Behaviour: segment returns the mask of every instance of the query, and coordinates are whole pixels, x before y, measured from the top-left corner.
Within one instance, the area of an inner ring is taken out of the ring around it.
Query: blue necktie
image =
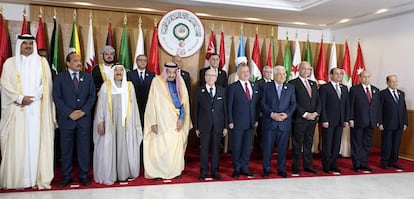
[[[395,90],[393,91],[393,95],[395,103],[397,103],[398,105],[399,98]]]
[[[143,83],[144,79],[143,76],[143,72],[141,72],[140,71],[139,76],[140,83]]]
[[[78,90],[79,86],[79,82],[77,77],[77,73],[72,73],[73,77],[73,82],[76,92]]]
[[[213,88],[211,86],[209,90],[210,90],[210,96],[212,100],[214,97],[213,92]]]

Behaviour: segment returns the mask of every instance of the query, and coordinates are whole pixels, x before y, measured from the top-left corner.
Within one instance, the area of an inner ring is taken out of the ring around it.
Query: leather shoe
[[[353,167],[353,170],[356,172],[360,172],[361,170],[361,168],[359,167]]]
[[[222,180],[222,177],[217,173],[213,174],[212,173],[212,178],[216,180]]]
[[[296,168],[293,168],[292,171],[293,175],[299,175],[300,173],[300,169]]]
[[[255,177],[255,174],[253,172],[249,171],[245,172],[240,172],[240,175],[242,175],[250,177]]]
[[[397,164],[393,164],[392,167],[393,167],[400,170],[404,170],[404,168],[400,165],[396,163]]]
[[[89,186],[90,184],[90,180],[89,182],[88,178],[80,178],[79,180],[80,184],[84,185],[85,186]]]
[[[232,176],[232,178],[239,178],[240,172],[238,171],[233,171]]]
[[[311,167],[309,168],[305,168],[304,171],[307,172],[315,174],[320,174],[320,171],[317,170]]]
[[[153,180],[157,181],[161,181],[163,179],[159,177],[155,177],[157,178],[153,178]]]
[[[381,168],[384,169],[388,169],[388,165],[382,164],[381,163]]]
[[[364,171],[372,172],[374,170],[368,166],[361,166],[360,169]]]
[[[182,178],[182,175],[181,174],[175,177],[174,178],[174,179],[178,179]]]
[[[200,175],[198,179],[201,180],[205,180],[206,176],[207,175],[203,173],[201,174]]]
[[[287,178],[288,177],[286,171],[278,171],[278,175],[284,178]]]
[[[332,172],[338,173],[342,173],[342,170],[336,167],[336,168],[331,169]]]
[[[69,179],[65,179],[58,184],[58,187],[62,188],[67,186],[68,185],[72,183],[72,179],[71,178]]]
[[[263,173],[263,178],[269,178],[270,174],[270,172],[266,171]]]
[[[323,172],[329,174],[330,172],[330,170],[325,168],[324,167]]]

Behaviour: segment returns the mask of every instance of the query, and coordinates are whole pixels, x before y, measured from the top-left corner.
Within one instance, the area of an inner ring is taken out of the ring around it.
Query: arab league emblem
[[[188,57],[194,54],[199,51],[202,46],[204,42],[204,28],[202,23],[200,19],[192,12],[188,10],[184,9],[176,9],[171,11],[170,11],[162,17],[159,23],[158,32],[158,36],[159,42],[162,48],[169,54],[173,56],[178,55],[182,57]]]

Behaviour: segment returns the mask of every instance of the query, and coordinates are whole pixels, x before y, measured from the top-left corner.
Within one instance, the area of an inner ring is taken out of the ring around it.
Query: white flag
[[[142,55],[145,54],[144,51],[144,43],[143,34],[141,26],[141,23],[139,23],[138,30],[138,37],[136,46],[135,55],[133,58],[133,62],[134,62],[133,66],[133,70],[137,69],[136,58],[138,55]]]
[[[92,22],[92,18],[90,18],[89,29],[88,36],[86,53],[85,60],[85,66],[86,72],[91,73],[96,63],[95,51],[94,47],[93,32]]]

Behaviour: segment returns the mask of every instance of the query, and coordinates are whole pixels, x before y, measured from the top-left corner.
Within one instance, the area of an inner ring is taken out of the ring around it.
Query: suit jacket
[[[284,83],[282,87],[281,96],[279,100],[275,83],[275,82],[269,82],[263,85],[261,103],[262,110],[263,116],[263,128],[265,131],[278,128],[289,131],[291,127],[292,120],[292,116],[295,110],[296,106],[295,88],[293,85]],[[274,121],[270,116],[272,112],[279,113],[286,113],[289,117],[283,121],[279,122],[280,121]]]
[[[216,83],[216,85],[226,88],[228,84],[227,74],[226,71],[223,70],[219,68],[218,71],[218,75]],[[202,86],[206,84],[205,79],[205,73],[208,69],[212,68],[210,66],[209,67],[203,68],[200,70],[199,77],[200,82],[199,85]]]
[[[139,71],[137,69],[127,72],[127,79],[133,83],[135,90],[136,97],[140,114],[141,118],[143,116],[148,98],[149,91],[152,80],[155,76],[155,73],[152,72],[145,69],[144,80],[142,83],[140,80],[139,75]]]
[[[216,91],[215,96],[211,99],[209,92],[206,88],[206,86],[199,87],[195,93],[195,99],[194,103],[195,113],[194,128],[203,132],[210,132],[213,130],[222,132],[223,129],[226,128],[227,122],[227,117],[226,92],[225,88],[216,85]]]
[[[185,83],[188,93],[188,94],[190,98],[191,82],[190,76],[189,72],[185,71],[181,69],[180,68],[180,72],[181,76],[183,79]]]
[[[333,85],[329,82],[320,87],[319,91],[319,95],[321,103],[321,112],[319,122],[329,122],[330,127],[339,125],[342,126],[344,122],[349,122],[349,117],[350,110],[349,101],[348,90],[347,86],[340,84],[341,92],[341,99],[338,98],[336,91]]]
[[[257,84],[250,82],[252,89],[252,95],[250,103],[247,98],[246,93],[239,80],[229,85],[227,89],[227,93],[228,123],[234,123],[234,129],[242,130],[251,129],[255,126],[255,124],[258,120],[258,108],[260,96],[259,88],[258,88]]]
[[[363,128],[368,127],[375,128],[379,122],[380,97],[380,93],[379,89],[371,85],[371,102],[369,102],[367,97],[366,92],[362,84],[359,84],[351,87],[349,95],[350,95],[350,120],[354,120],[354,128]]]
[[[57,112],[57,118],[60,129],[74,129],[77,124],[85,128],[90,127],[91,123],[91,111],[96,99],[95,86],[91,75],[81,71],[79,73],[79,88],[77,92],[75,88],[71,76],[68,71],[60,73],[54,80],[53,92],[53,96],[54,102],[56,106]],[[75,121],[69,118],[69,116],[73,111],[79,109],[86,113],[83,117]]]
[[[408,117],[405,99],[405,94],[402,90],[397,90],[399,97],[398,103],[395,103],[392,95],[388,88],[386,88],[380,92],[381,104],[379,123],[382,124],[385,130],[392,130],[403,129],[403,125],[408,125]]]
[[[311,113],[316,111],[319,115],[321,111],[321,106],[319,96],[317,85],[318,84],[314,81],[308,80],[309,84],[311,88],[312,97],[310,97],[305,86],[300,78],[298,77],[288,82],[291,84],[295,86],[296,104],[296,110],[294,113],[293,118],[295,123],[308,122],[310,120],[306,120],[303,116],[305,112]]]

